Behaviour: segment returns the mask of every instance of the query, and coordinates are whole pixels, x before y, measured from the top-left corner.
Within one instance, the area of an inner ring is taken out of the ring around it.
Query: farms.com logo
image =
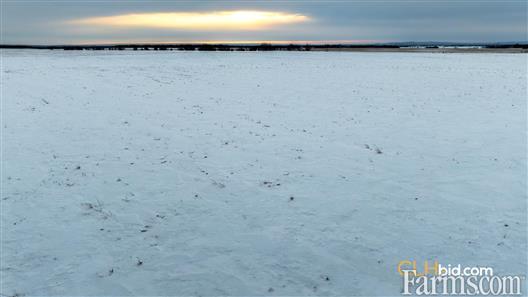
[[[494,271],[492,267],[453,265],[443,265],[436,261],[432,262],[426,261],[418,265],[416,261],[408,260],[403,260],[398,263],[397,268],[398,273],[402,276],[403,282],[403,286],[402,295],[423,295],[427,296],[442,295],[478,295],[482,296],[517,295],[523,295],[524,287],[525,276],[504,276],[494,275]]]

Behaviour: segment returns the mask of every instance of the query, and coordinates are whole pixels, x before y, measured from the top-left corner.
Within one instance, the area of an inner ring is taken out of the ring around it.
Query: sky
[[[365,43],[422,41],[475,42],[504,42],[517,41],[526,42],[528,38],[528,1],[524,0],[300,0],[241,0],[231,1],[209,0],[1,0],[1,44],[103,44],[157,42],[163,43],[178,42],[310,42]]]

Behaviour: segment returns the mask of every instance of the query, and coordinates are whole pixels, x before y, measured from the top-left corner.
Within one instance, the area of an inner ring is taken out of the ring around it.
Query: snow
[[[527,55],[521,54],[339,53],[322,52],[83,52],[2,50],[2,110],[2,294],[47,295],[400,295],[402,282],[395,268],[400,260],[438,260],[443,263],[493,267],[496,274],[525,274],[527,265],[526,127]]]

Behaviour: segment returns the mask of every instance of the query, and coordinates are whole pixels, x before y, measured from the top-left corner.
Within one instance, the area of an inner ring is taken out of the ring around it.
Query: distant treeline
[[[515,48],[528,49],[528,44],[515,44],[509,45],[499,44],[495,44],[493,45],[487,45],[486,48]]]
[[[293,44],[282,45],[278,44],[238,45],[233,44],[229,45],[223,44],[120,44],[118,45],[0,45],[0,48],[21,49],[37,49],[60,50],[143,50],[152,50],[156,51],[165,50],[198,51],[304,51],[334,49],[396,49],[417,48],[436,49],[442,47],[437,45],[393,45],[389,44],[373,45],[357,45],[335,44],[307,45]],[[467,46],[494,49],[505,49],[509,48],[528,49],[528,44],[504,44],[466,45],[461,44],[459,45],[448,45],[451,47],[463,47]]]
[[[118,45],[56,45],[50,46],[28,45],[0,45],[0,48],[35,49],[43,49],[80,50],[173,50],[196,51],[309,51],[313,49],[338,48],[398,48],[401,46],[391,45],[306,45],[290,44],[286,45],[270,44],[246,45],[207,44],[120,44]]]

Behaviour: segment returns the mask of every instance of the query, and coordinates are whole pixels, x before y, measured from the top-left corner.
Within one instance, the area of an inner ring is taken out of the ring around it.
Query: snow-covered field
[[[438,260],[443,263],[492,266],[496,274],[525,274],[527,265],[526,127],[527,54],[477,54],[277,52],[255,53],[193,52],[84,52],[3,50],[2,79],[2,239],[1,293],[8,295],[399,295],[403,284],[395,268],[400,260]]]

